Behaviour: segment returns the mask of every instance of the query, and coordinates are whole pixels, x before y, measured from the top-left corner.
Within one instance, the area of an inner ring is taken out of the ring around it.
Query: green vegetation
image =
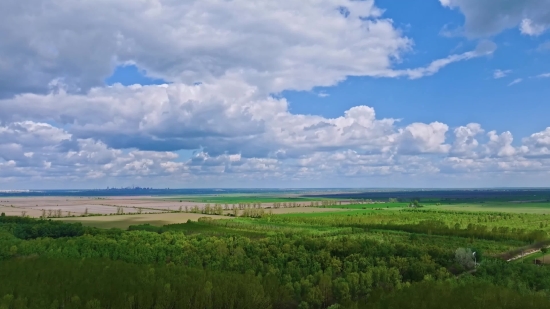
[[[431,206],[422,201],[415,203],[394,202],[382,204],[323,205],[327,207],[350,209],[314,213],[272,214],[265,212],[257,218],[239,216],[233,218],[179,213],[152,215],[142,220],[127,221],[140,215],[105,217],[124,221],[124,229],[100,229],[75,223],[0,215],[0,308],[323,308],[440,308],[443,303],[448,308],[550,308],[550,267],[535,265],[532,260],[539,255],[512,262],[505,262],[527,248],[544,250],[549,243],[550,215],[500,212],[447,211],[441,206]],[[163,216],[193,215],[199,218],[168,222]],[[163,220],[146,221],[157,216]]]

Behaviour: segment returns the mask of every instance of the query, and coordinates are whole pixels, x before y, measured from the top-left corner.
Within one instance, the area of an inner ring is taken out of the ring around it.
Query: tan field
[[[170,224],[184,223],[189,220],[196,221],[202,217],[210,217],[214,219],[232,219],[233,217],[228,216],[210,215],[190,213],[158,213],[154,214],[139,214],[127,215],[105,216],[98,216],[82,217],[53,219],[72,223],[79,222],[87,226],[91,226],[101,228],[116,228],[127,229],[130,225],[145,224],[149,224],[159,226]],[[316,208],[307,207],[298,207],[294,208],[289,208],[269,209],[274,214],[297,213],[303,213],[346,211],[346,209]]]
[[[27,216],[40,217],[45,210],[46,216],[61,210],[63,217],[70,216],[80,216],[86,213],[91,214],[116,214],[120,208],[126,213],[137,213],[141,211],[143,213],[165,213],[181,210],[185,212],[187,207],[188,212],[195,206],[203,210],[207,203],[185,201],[147,196],[136,196],[134,197],[26,197],[4,198],[0,199],[0,206],[6,214],[13,215],[21,215],[24,210]],[[295,209],[311,209],[308,207],[297,207],[295,208],[287,208],[273,209],[273,213],[278,213],[301,212]],[[273,203],[262,203],[262,208],[273,208]],[[319,211],[318,208],[311,208],[315,211]],[[210,203],[211,207],[215,204]]]
[[[25,212],[25,216],[35,217],[39,217],[43,211],[31,209],[24,209],[12,207],[2,206],[0,204],[0,213],[4,213],[8,216],[22,216],[24,211]]]

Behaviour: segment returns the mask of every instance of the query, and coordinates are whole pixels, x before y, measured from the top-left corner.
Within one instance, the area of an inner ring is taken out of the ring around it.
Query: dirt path
[[[533,254],[540,252],[541,252],[541,249],[529,249],[531,250],[526,250],[526,251],[520,254],[509,259],[507,259],[507,262],[510,262],[521,258],[526,257]]]

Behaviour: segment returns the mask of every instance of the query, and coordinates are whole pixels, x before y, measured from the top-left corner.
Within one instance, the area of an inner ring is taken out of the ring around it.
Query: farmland
[[[188,221],[196,221],[200,218],[206,217],[216,219],[228,219],[229,211],[225,211],[222,215],[213,215],[197,213],[173,212],[165,212],[142,214],[133,214],[106,216],[85,216],[77,217],[55,218],[52,220],[61,220],[70,223],[81,223],[86,226],[90,226],[100,228],[116,228],[127,229],[130,225],[147,224],[155,226],[161,226],[171,224],[184,223]],[[327,212],[328,213],[335,213],[334,209],[307,207],[298,207],[294,208],[287,208],[268,210],[274,214],[311,214]]]
[[[126,307],[131,305],[137,308],[217,308],[213,304],[221,299],[238,304],[239,308],[353,308],[380,308],[395,301],[409,303],[422,294],[427,308],[437,308],[438,303],[457,302],[466,294],[489,303],[491,307],[514,308],[513,304],[521,303],[523,308],[541,308],[550,304],[550,267],[535,265],[533,261],[543,256],[536,251],[549,245],[550,218],[545,201],[492,198],[475,202],[462,200],[445,204],[445,198],[421,198],[407,201],[314,197],[303,207],[293,195],[246,202],[249,195],[205,199],[201,196],[192,201],[177,197],[78,197],[20,198],[2,197],[3,209],[26,208],[31,212],[50,205],[88,207],[88,215],[53,218],[35,218],[5,215],[0,218],[0,276],[7,279],[0,282],[1,305],[12,306],[24,302],[28,308],[42,308],[44,304],[65,303],[65,308],[77,308],[83,303],[91,308]],[[126,211],[118,214],[89,213],[93,207],[142,209],[142,213]],[[534,251],[532,255],[509,262],[505,261],[525,251]],[[39,294],[34,302],[20,297]],[[203,205],[192,210],[177,205]],[[36,285],[37,280],[48,280],[49,285]]]

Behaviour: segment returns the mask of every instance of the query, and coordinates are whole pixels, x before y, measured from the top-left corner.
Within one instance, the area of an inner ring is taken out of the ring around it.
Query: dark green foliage
[[[521,294],[518,292],[510,289],[481,282],[476,282],[465,284],[460,284],[449,282],[438,282],[429,281],[420,283],[393,293],[379,296],[369,304],[368,308],[375,309],[415,309],[419,308],[426,309],[486,309],[490,308],[509,309],[537,309],[550,308],[550,300],[546,295],[526,294]]]
[[[151,232],[162,233],[166,230],[163,227],[153,226],[149,224],[143,224],[141,225],[132,225],[128,227],[128,231],[146,231]]]
[[[187,308],[268,308],[272,305],[284,304],[285,299],[274,299],[265,291],[261,280],[254,275],[205,271],[170,265],[164,266],[160,265],[154,266],[130,264],[118,261],[102,260],[75,260],[23,259],[0,263],[0,308],[26,308],[30,309],[59,308],[132,308],[136,309]],[[281,287],[270,283],[270,293],[280,293]]]
[[[523,292],[532,291],[545,291],[550,292],[550,267],[546,266],[538,266],[531,263],[508,263],[504,261],[496,260],[486,260],[475,274],[476,277],[492,283],[509,287]]]
[[[55,238],[80,236],[84,234],[85,228],[79,223],[68,224],[60,221],[44,220],[37,220],[32,218],[4,216],[0,218],[0,229],[8,230],[16,237],[22,239],[33,239],[41,237],[46,237]]]

